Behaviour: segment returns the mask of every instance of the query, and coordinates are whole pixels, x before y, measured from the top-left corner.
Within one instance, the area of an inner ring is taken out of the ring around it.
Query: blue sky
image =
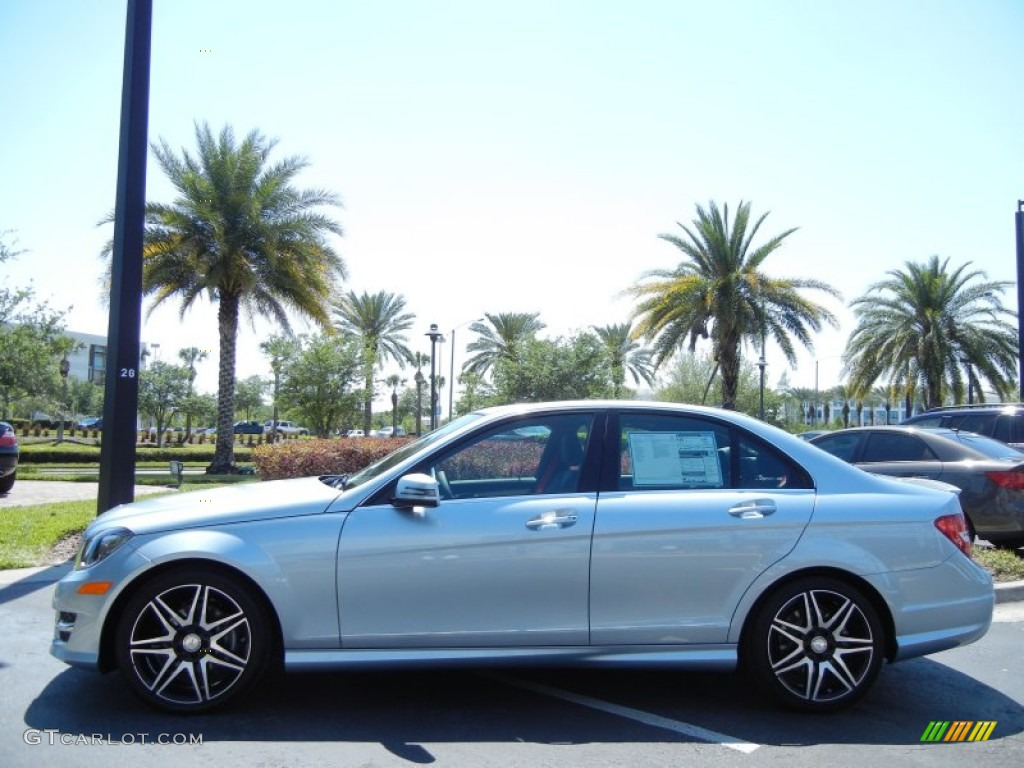
[[[232,125],[239,137],[255,128],[278,140],[277,156],[302,155],[311,163],[297,183],[336,191],[346,206],[336,214],[347,234],[335,244],[350,268],[347,289],[401,292],[417,317],[416,344],[433,321],[445,332],[488,311],[539,311],[553,336],[629,318],[631,303],[619,295],[647,269],[674,267],[679,252],[656,236],[692,219],[696,203],[752,201],[755,214],[770,211],[763,233],[800,228],[765,265],[771,274],[820,278],[842,291],[845,302],[825,301],[842,322],[791,370],[777,351],[768,349],[770,382],[786,371],[792,383],[812,387],[817,357],[822,388],[837,382],[843,345],[854,324],[846,304],[891,269],[938,254],[985,271],[990,279],[1015,280],[1013,212],[1024,193],[1023,4],[1014,0],[899,2],[556,0],[352,3],[314,0],[154,0],[150,137],[192,149],[194,121]],[[0,0],[0,66],[5,74],[0,129],[0,230],[13,229],[25,254],[6,271],[11,284],[34,283],[38,293],[60,306],[73,304],[69,328],[105,334],[106,310],[99,298],[100,251],[111,230],[95,224],[114,207],[125,1]],[[166,358],[183,345],[216,349],[215,309],[204,303],[180,319],[175,305],[144,319],[143,339],[159,342]],[[239,375],[268,374],[257,345],[272,329],[260,320],[239,335]],[[148,171],[148,199],[170,200],[172,192],[151,155]],[[200,387],[215,389],[215,355],[200,373]],[[464,326],[457,335],[458,356],[470,335]]]

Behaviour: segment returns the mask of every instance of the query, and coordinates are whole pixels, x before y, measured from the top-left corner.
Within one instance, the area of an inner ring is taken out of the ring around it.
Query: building
[[[72,331],[65,331],[65,335],[74,340],[76,345],[72,353],[68,355],[69,366],[69,375],[77,379],[94,383],[100,386],[104,385],[107,361],[107,337],[103,336]],[[146,361],[154,354],[159,345],[141,342],[141,352],[140,369],[145,368]]]

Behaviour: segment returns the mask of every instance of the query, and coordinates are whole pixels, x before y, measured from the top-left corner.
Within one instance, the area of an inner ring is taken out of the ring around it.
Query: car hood
[[[88,533],[111,527],[125,527],[137,534],[266,519],[316,514],[323,512],[340,494],[339,490],[319,481],[316,477],[274,481],[245,483],[185,493],[175,493],[118,506],[102,514],[89,527]]]

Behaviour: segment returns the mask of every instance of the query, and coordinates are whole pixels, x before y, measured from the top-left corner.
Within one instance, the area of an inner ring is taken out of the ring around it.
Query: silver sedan
[[[119,672],[145,702],[169,711],[192,712],[219,706],[240,695],[272,664],[295,670],[420,664],[647,665],[729,670],[741,662],[764,691],[788,707],[825,712],[849,705],[867,692],[884,661],[897,661],[973,642],[988,630],[994,593],[989,574],[970,559],[971,545],[955,489],[923,486],[867,474],[792,436],[732,411],[657,403],[584,401],[499,407],[470,414],[399,449],[358,474],[257,483],[146,500],[108,511],[87,528],[74,568],[56,587],[52,655],[76,666]]]

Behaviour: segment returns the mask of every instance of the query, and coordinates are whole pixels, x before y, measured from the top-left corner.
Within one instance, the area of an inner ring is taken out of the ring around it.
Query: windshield
[[[426,434],[414,441],[404,445],[375,463],[352,475],[347,479],[344,486],[346,489],[358,486],[376,477],[402,462],[409,457],[428,446],[441,441],[450,434],[481,418],[484,414],[478,413],[472,413],[461,417],[432,432]]]

